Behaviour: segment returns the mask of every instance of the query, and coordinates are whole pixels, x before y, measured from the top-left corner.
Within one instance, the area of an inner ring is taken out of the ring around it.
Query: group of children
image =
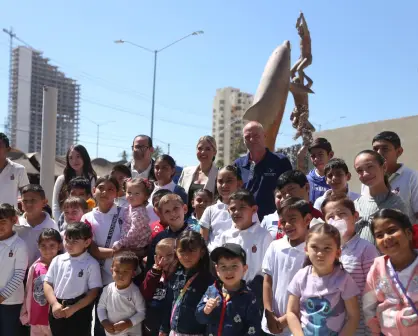
[[[225,335],[367,335],[366,325],[376,335],[408,335],[418,331],[418,284],[417,280],[418,260],[414,247],[413,218],[417,214],[416,191],[412,190],[414,174],[409,173],[411,193],[404,192],[405,183],[397,190],[408,195],[410,203],[393,192],[386,175],[389,165],[394,172],[401,170],[393,181],[406,176],[407,168],[393,163],[403,152],[392,131],[373,139],[374,151],[363,151],[356,156],[354,167],[365,187],[361,196],[348,191],[349,169],[343,160],[333,158],[331,146],[325,139],[315,139],[309,149],[315,169],[307,176],[299,170],[288,171],[279,177],[274,195],[277,211],[259,221],[255,199],[251,193],[243,189],[239,170],[231,165],[220,168],[217,178],[217,202],[212,193],[204,189],[195,191],[192,202],[194,212],[188,217],[187,194],[172,185],[173,163],[167,156],[157,159],[156,183],[140,177],[132,179],[126,166],[115,166],[110,175],[98,178],[92,191],[90,179],[76,177],[69,181],[58,224],[43,210],[47,202],[44,191],[37,185],[27,185],[21,190],[23,213],[19,218],[15,209],[7,204],[0,205],[0,257],[3,261],[0,276],[0,335],[19,335],[24,325],[30,326],[31,335],[91,335],[93,309],[95,313],[94,335],[156,335],[160,336]]]

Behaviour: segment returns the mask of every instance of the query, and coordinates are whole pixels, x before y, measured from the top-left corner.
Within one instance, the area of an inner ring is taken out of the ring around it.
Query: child
[[[213,194],[209,190],[205,189],[200,189],[195,191],[193,196],[192,205],[194,211],[187,220],[187,223],[191,229],[197,232],[200,232],[200,226],[199,221],[201,218],[205,209],[213,203]]]
[[[418,172],[407,167],[403,164],[398,162],[399,157],[403,154],[403,150],[399,136],[395,132],[387,131],[383,131],[375,136],[372,142],[373,150],[377,152],[385,158],[387,165],[387,171],[392,191],[400,196],[409,208],[414,223],[418,223]],[[367,194],[368,190],[367,186],[362,185],[362,194]]]
[[[330,187],[326,182],[326,178],[324,174],[324,169],[329,160],[333,157],[334,153],[330,144],[327,139],[323,138],[315,138],[311,144],[308,148],[310,154],[310,158],[315,169],[311,170],[307,176],[309,183],[310,188],[309,191],[309,200],[311,203],[315,203],[316,199],[324,194]]]
[[[43,229],[50,228],[58,230],[58,227],[54,220],[52,220],[49,214],[43,211],[43,209],[47,202],[43,188],[40,185],[30,184],[22,188],[21,192],[22,198],[22,203],[24,214],[19,219],[18,223],[14,225],[14,230],[18,235],[26,244],[28,252],[28,262],[31,266],[40,256],[40,252],[38,249],[38,239]]]
[[[260,225],[264,228],[268,230],[271,235],[273,239],[279,239],[283,237],[284,236],[283,229],[281,226],[280,228],[278,224],[279,222],[279,217],[278,212],[277,210],[273,213],[265,216],[264,217]],[[280,208],[280,204],[283,198],[281,193],[278,187],[276,186],[274,193],[275,203],[276,209]]]
[[[298,198],[291,197],[284,200],[281,204],[279,208],[280,221],[286,236],[282,239],[272,242],[267,250],[263,260],[262,269],[264,274],[263,291],[263,300],[265,311],[261,325],[264,332],[268,334],[281,335],[287,336],[291,334],[287,326],[286,312],[289,294],[286,289],[294,276],[302,267],[305,257],[305,241],[312,217],[310,210],[309,203],[305,200]]]
[[[152,197],[152,204],[153,206],[152,213],[154,217],[151,217],[150,212],[148,210],[148,214],[150,218],[155,218],[154,222],[152,219],[150,225],[151,231],[151,238],[153,239],[169,225],[165,223],[164,223],[158,214],[158,206],[160,199],[166,195],[171,194],[173,193],[170,190],[162,189],[154,193]]]
[[[117,198],[115,198],[115,205],[122,207],[126,207],[130,206],[126,198],[125,182],[132,177],[131,171],[126,165],[122,164],[118,164],[113,167],[111,172],[110,175],[115,178],[118,182],[120,187],[120,189],[118,193]]]
[[[238,190],[242,185],[242,179],[239,171],[234,165],[228,165],[219,170],[217,178],[217,188],[219,196],[217,203],[206,208],[201,218],[200,222],[201,228],[200,232],[207,243],[209,251],[212,251],[216,247],[221,246],[220,239],[223,232],[231,228],[232,224],[232,220],[228,210],[229,199],[232,193]],[[258,222],[258,216],[256,212],[253,218],[253,222]]]
[[[353,201],[347,198],[343,195],[331,195],[327,197],[322,205],[322,210],[325,216],[326,222],[334,226],[339,230],[341,237],[342,252],[340,259],[343,267],[356,283],[362,295],[366,281],[367,275],[375,258],[379,255],[374,245],[358,236],[355,231],[355,224],[358,218],[358,212],[356,212]],[[360,323],[355,335],[366,335],[366,328],[364,322],[364,318],[361,313],[360,319]],[[359,298],[360,312],[362,312],[361,307],[361,298]]]
[[[17,335],[20,326],[19,317],[22,304],[24,300],[24,287],[23,282],[28,264],[28,255],[25,243],[13,230],[13,226],[18,220],[16,211],[12,205],[4,203],[0,205],[0,258],[1,262],[0,285],[0,335]]]
[[[363,308],[367,325],[374,335],[416,335],[418,328],[417,317],[418,295],[417,279],[418,263],[417,252],[412,245],[412,226],[409,218],[398,210],[390,209],[382,209],[375,214],[370,228],[376,240],[377,247],[384,256],[376,258],[368,274],[363,299]]]
[[[161,239],[168,238],[177,238],[184,230],[188,230],[188,226],[184,220],[185,215],[187,212],[187,205],[183,203],[183,202],[179,195],[171,193],[161,198],[158,207],[158,213],[160,217],[163,222],[167,223],[168,227],[161,232],[152,240],[149,251],[147,259],[147,270],[151,269],[154,263],[154,259],[156,246]]]
[[[146,315],[144,323],[144,336],[149,336],[158,335],[158,334],[162,320],[161,311],[165,309],[171,310],[171,301],[167,309],[166,295],[168,283],[172,274],[176,270],[178,263],[175,253],[175,239],[171,238],[165,238],[158,242],[156,247],[153,267],[148,271],[144,280],[140,286],[140,290],[147,304]]]
[[[259,223],[253,221],[254,214],[257,214],[257,207],[254,196],[248,190],[240,190],[233,193],[229,198],[229,205],[228,210],[232,218],[233,226],[222,234],[220,241],[220,246],[226,243],[235,243],[241,246],[247,254],[248,270],[245,274],[244,279],[248,285],[260,298],[262,294],[262,262],[268,247],[273,240],[271,236],[267,230],[261,227]]]
[[[131,249],[143,249],[150,243],[151,231],[149,224],[149,218],[147,214],[146,206],[148,202],[148,199],[152,192],[153,186],[149,180],[142,178],[136,178],[126,182],[126,197],[129,204],[125,224],[122,228],[121,237],[118,241],[113,244],[113,248],[116,252],[122,248]]]
[[[326,164],[324,170],[324,174],[326,178],[326,182],[330,187],[331,189],[327,191],[315,201],[314,207],[319,210],[321,210],[322,204],[327,196],[337,194],[341,194],[346,195],[349,199],[353,201],[357,199],[360,195],[349,190],[347,182],[351,180],[351,175],[346,164],[344,160],[336,158],[333,158]]]
[[[341,240],[339,231],[333,226],[325,223],[320,223],[311,228],[307,236],[305,249],[307,257],[303,269],[298,271],[288,287],[289,297],[287,312],[287,320],[290,330],[294,336],[313,335],[354,335],[359,322],[359,308],[356,296],[360,293],[356,284],[349,274],[342,268],[339,259],[341,252]]]
[[[61,226],[61,232],[65,231],[66,226],[70,223],[80,222],[84,214],[88,211],[88,207],[87,203],[83,198],[79,197],[73,197],[71,196],[65,200],[62,207],[63,211],[64,220]]]
[[[132,336],[137,335],[142,335],[142,322],[145,317],[145,302],[141,294],[136,286],[131,282],[139,265],[139,260],[135,253],[126,251],[114,255],[112,266],[112,273],[114,282],[108,285],[103,289],[98,306],[97,311],[100,323],[103,325],[107,335],[128,335]]]
[[[45,296],[51,308],[49,312],[49,323],[53,335],[67,336],[90,336],[93,304],[102,286],[99,263],[87,252],[87,250],[92,240],[92,233],[91,228],[88,224],[79,222],[70,224],[66,227],[64,245],[67,252],[56,257],[52,260],[47,273],[44,279],[44,290]]]
[[[214,281],[210,271],[210,261],[207,247],[204,240],[200,234],[194,231],[188,230],[182,233],[177,239],[176,244],[176,254],[180,264],[179,267],[170,280],[168,287],[167,300],[172,303],[171,313],[167,314],[169,311],[164,312],[163,322],[160,329],[160,334],[167,335],[196,335],[203,336],[207,327],[202,325],[196,320],[195,315],[196,308],[207,289]],[[187,213],[187,205],[185,209]]]
[[[397,209],[404,213],[409,214],[408,209],[403,201],[401,197],[391,192],[391,188],[387,177],[385,173],[387,165],[384,158],[378,153],[372,150],[365,150],[356,155],[354,166],[359,178],[360,182],[369,187],[369,194],[360,196],[354,203],[360,217],[360,221],[356,225],[356,232],[363,238],[374,244],[374,238],[370,228],[372,217],[379,209],[388,208]]]
[[[48,316],[49,307],[44,292],[43,285],[45,276],[52,261],[58,254],[62,246],[62,238],[58,231],[51,229],[44,229],[40,235],[38,240],[38,244],[41,256],[31,266],[28,273],[25,292],[25,298],[20,315],[20,320],[23,325],[30,325],[31,331],[31,335],[50,336],[52,335],[49,325]]]
[[[196,318],[198,322],[207,326],[206,333],[210,335],[222,335],[226,336],[245,335],[261,335],[261,329],[260,327],[261,317],[258,300],[254,293],[247,287],[243,277],[248,268],[246,261],[246,254],[242,247],[236,244],[230,243],[214,249],[210,256],[215,265],[216,270],[219,280],[209,287],[196,309]]]

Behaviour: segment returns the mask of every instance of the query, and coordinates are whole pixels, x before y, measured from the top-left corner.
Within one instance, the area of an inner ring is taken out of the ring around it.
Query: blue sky
[[[112,122],[101,127],[99,155],[115,161],[124,149],[129,150],[132,139],[138,133],[149,134],[152,84],[153,55],[128,45],[115,45],[112,40],[123,38],[152,49],[157,49],[195,30],[204,30],[204,35],[191,37],[160,53],[157,76],[155,135],[157,145],[167,148],[167,143],[171,143],[171,153],[180,165],[195,164],[195,143],[200,136],[211,133],[212,100],[217,88],[232,86],[251,93],[255,92],[265,64],[272,50],[286,39],[292,42],[292,63],[299,57],[298,36],[294,25],[300,9],[304,11],[312,35],[313,63],[306,73],[314,80],[313,90],[317,93],[311,96],[311,120],[326,129],[417,114],[418,96],[418,45],[416,19],[418,2],[411,0],[384,2],[375,0],[361,1],[318,1],[298,0],[240,1],[236,0],[186,1],[105,1],[91,0],[53,1],[1,0],[0,5],[0,29],[13,26],[18,36],[34,47],[39,49],[66,73],[81,83],[81,113],[80,142],[87,147],[92,157],[95,157],[96,127],[89,119],[99,123]],[[8,35],[0,33],[0,125],[7,114],[8,74]],[[288,118],[293,105],[289,98],[277,146],[291,145],[293,132]]]

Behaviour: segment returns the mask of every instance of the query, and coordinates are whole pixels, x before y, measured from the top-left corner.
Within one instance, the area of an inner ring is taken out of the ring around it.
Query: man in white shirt
[[[139,135],[134,138],[132,148],[132,160],[126,164],[131,171],[132,178],[140,177],[155,180],[154,169],[154,161],[152,158],[152,154],[154,151],[152,140],[149,136],[145,135]]]
[[[7,154],[10,150],[10,145],[8,137],[4,133],[0,133],[0,203],[7,203],[17,207],[17,202],[19,193],[19,189],[28,184],[29,182],[25,168],[21,165],[13,162],[7,158]]]

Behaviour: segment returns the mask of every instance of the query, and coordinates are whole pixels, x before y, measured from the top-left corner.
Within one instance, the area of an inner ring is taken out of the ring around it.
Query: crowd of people
[[[50,209],[41,185],[30,184],[23,167],[7,158],[10,147],[8,138],[0,132],[0,336],[31,335],[91,335],[94,327],[94,335],[204,336],[281,335],[414,335],[418,330],[418,260],[416,251],[418,207],[418,173],[399,162],[403,151],[400,138],[395,132],[385,131],[374,136],[370,149],[363,149],[350,164],[341,159],[326,139],[317,138],[299,153],[302,158],[308,153],[314,167],[310,172],[298,161],[298,167],[293,167],[286,156],[266,149],[264,129],[258,122],[249,122],[242,131],[248,154],[218,169],[214,163],[217,151],[216,140],[210,136],[202,136],[196,145],[197,166],[184,168],[177,184],[173,180],[176,170],[175,160],[169,155],[160,155],[154,160],[152,139],[144,134],[134,138],[132,146],[132,160],[123,165],[115,165],[108,176],[96,176],[87,150],[80,144],[68,149],[64,173],[57,178]],[[362,184],[361,195],[349,190],[350,165]],[[23,211],[16,209],[19,194]]]

